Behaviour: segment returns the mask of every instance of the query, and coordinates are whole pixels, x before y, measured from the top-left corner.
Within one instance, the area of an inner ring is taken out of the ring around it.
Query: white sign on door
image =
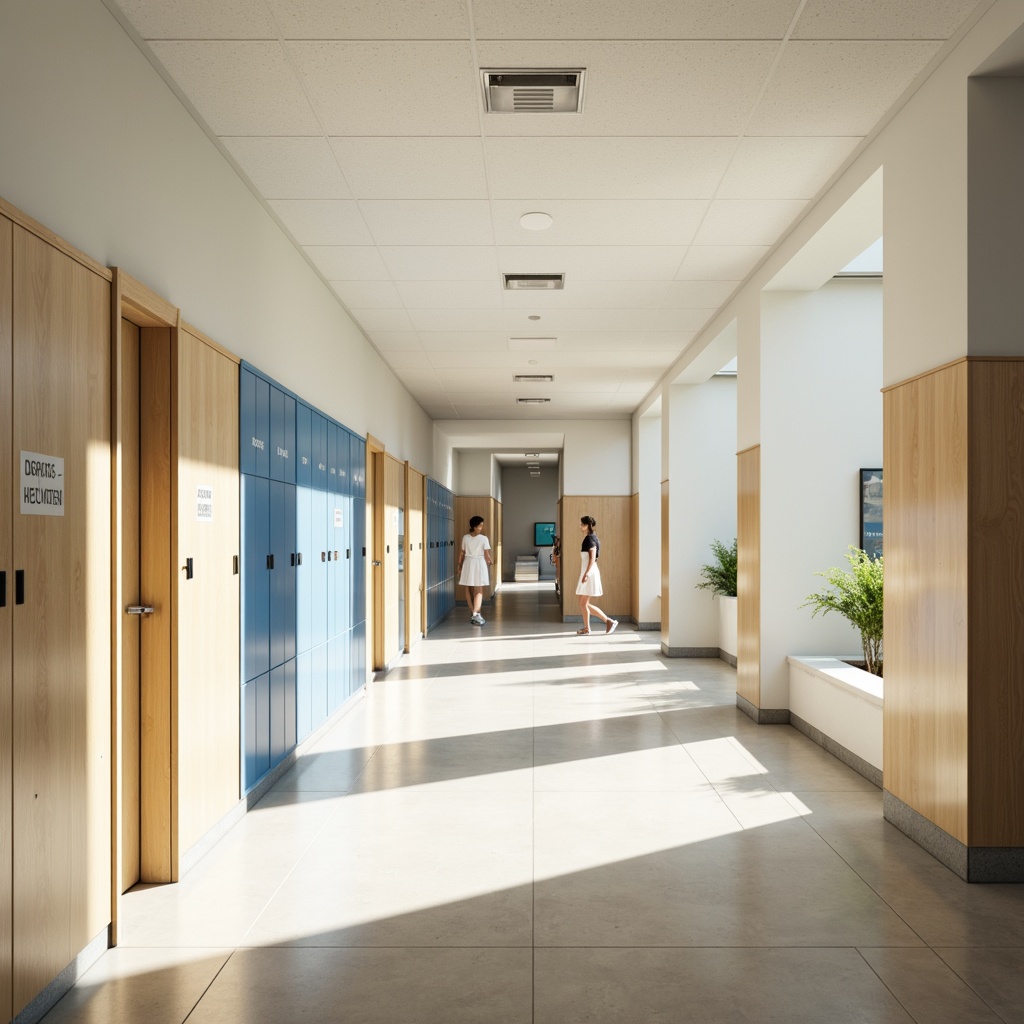
[[[21,451],[21,515],[64,516],[64,458]]]
[[[334,508],[334,528],[343,528],[343,510],[339,508]]]
[[[197,484],[196,509],[196,520],[199,522],[213,522],[213,486]]]

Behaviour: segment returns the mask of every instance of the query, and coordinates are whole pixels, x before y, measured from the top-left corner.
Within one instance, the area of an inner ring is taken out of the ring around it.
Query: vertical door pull
[[[295,567],[297,564],[296,557],[296,553],[292,552],[290,556],[290,561],[291,567]]]
[[[186,580],[190,580],[194,578],[194,560],[191,556],[186,559],[185,571],[186,575]]]
[[[239,557],[237,554],[233,556],[233,575],[239,575]]]
[[[272,553],[267,555],[267,570],[274,570],[274,556]]]
[[[321,554],[321,561],[324,562],[327,560],[326,553],[327,552],[322,551]]]
[[[346,549],[346,559],[350,559],[351,557],[351,549]]]
[[[23,605],[25,602],[25,570],[15,570],[15,605]]]
[[[302,553],[298,552],[295,557],[296,557],[296,564],[301,567],[302,563]]]
[[[6,571],[0,571],[0,607],[5,607],[7,602],[6,593]]]

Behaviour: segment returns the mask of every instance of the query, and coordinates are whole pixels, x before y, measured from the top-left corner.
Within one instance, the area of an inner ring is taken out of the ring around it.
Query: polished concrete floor
[[[881,819],[881,792],[788,726],[757,726],[735,709],[735,673],[721,661],[669,660],[660,655],[657,635],[630,631],[580,637],[558,617],[551,585],[504,587],[483,628],[470,626],[462,608],[342,715],[269,795],[178,885],[135,890],[126,897],[121,939],[47,1017],[46,1022],[277,1024],[291,1022],[541,1024],[796,1022],[1024,1022],[1024,886],[967,886]]]

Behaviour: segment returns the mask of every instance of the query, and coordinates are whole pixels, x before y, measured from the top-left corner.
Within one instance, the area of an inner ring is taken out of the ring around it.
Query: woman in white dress
[[[471,612],[470,623],[482,626],[485,622],[480,613],[485,588],[489,586],[489,566],[492,565],[489,540],[483,533],[484,519],[479,516],[473,516],[469,522],[470,532],[463,536],[459,561],[459,584],[467,587]]]
[[[611,618],[596,606],[590,603],[592,597],[602,596],[603,592],[600,570],[597,563],[599,557],[600,543],[595,533],[596,521],[593,517],[583,516],[580,523],[583,539],[581,551],[581,568],[580,577],[576,588],[583,620],[583,628],[577,631],[578,635],[590,635],[590,615],[594,614],[605,623],[605,633],[612,633],[618,627],[618,621]]]

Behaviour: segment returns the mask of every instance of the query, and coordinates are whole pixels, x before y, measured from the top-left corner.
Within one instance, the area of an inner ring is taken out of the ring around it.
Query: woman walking
[[[600,548],[600,542],[594,531],[596,527],[596,520],[590,516],[582,516],[580,523],[583,539],[581,551],[581,571],[579,581],[576,588],[583,620],[583,627],[577,631],[578,635],[590,635],[590,617],[592,613],[605,623],[605,632],[610,634],[618,627],[618,621],[608,616],[596,606],[591,604],[591,598],[601,596],[603,592],[600,571],[597,564]]]
[[[483,534],[484,518],[480,516],[473,516],[469,521],[469,533],[463,536],[459,562],[459,584],[467,587],[469,597],[467,602],[471,609],[470,623],[482,626],[485,622],[480,613],[484,590],[489,584],[489,567],[491,563],[490,546],[488,538]]]

